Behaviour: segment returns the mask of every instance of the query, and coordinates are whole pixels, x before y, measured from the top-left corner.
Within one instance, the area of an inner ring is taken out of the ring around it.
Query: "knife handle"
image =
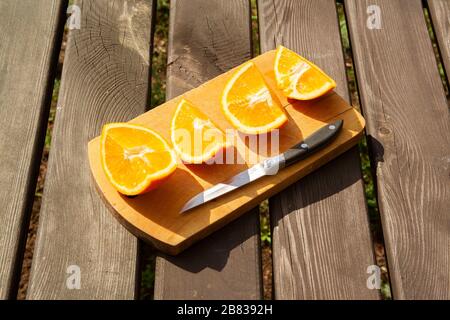
[[[338,131],[342,128],[343,120],[339,120],[335,122],[325,126],[315,132],[303,141],[295,145],[283,153],[267,159],[263,163],[263,167],[267,175],[275,175],[279,170],[289,166],[305,158],[311,154],[321,149],[335,138]]]
[[[303,142],[301,142],[284,152],[283,155],[284,161],[280,163],[280,169],[283,168],[287,167],[303,159],[308,155],[309,151],[308,145]]]
[[[301,142],[297,144],[283,153],[284,157],[284,161],[280,163],[280,168],[284,168],[301,160],[313,153],[319,150],[329,143],[332,139],[336,137],[336,133],[341,129],[343,124],[343,120],[338,120],[338,121],[323,127],[316,132],[312,135]]]

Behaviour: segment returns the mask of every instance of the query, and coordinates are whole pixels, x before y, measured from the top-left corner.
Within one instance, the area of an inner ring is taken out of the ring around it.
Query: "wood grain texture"
[[[155,299],[261,299],[262,293],[259,241],[259,216],[256,209],[208,238],[178,257],[161,256],[157,258],[155,286]],[[251,57],[250,7],[247,0],[213,1],[172,0],[170,17],[167,94],[170,99],[243,62]]]
[[[64,1],[41,1],[38,6],[34,0],[17,1],[13,0],[0,1],[0,150],[2,162],[0,168],[0,242],[0,299],[13,298],[18,284],[23,254],[24,242],[28,228],[28,222],[32,204],[45,133],[46,123],[53,85],[54,71],[56,66],[60,39],[62,34],[62,24],[64,11]]]
[[[448,77],[450,73],[450,1],[446,0],[428,0],[428,5],[435,34],[439,47],[444,66],[446,71]]]
[[[378,198],[384,234],[393,295],[397,299],[450,299],[450,293],[450,183],[450,138],[449,113],[423,13],[421,0],[379,0],[375,1],[347,0],[345,4],[363,110],[368,124],[367,129],[371,137],[371,147],[374,158],[378,189]],[[366,29],[367,5],[376,4],[381,8],[381,29]]]
[[[359,158],[357,148],[353,149],[285,190],[270,200],[270,211],[273,228],[273,262],[275,299],[379,299],[377,290],[370,290],[366,287],[367,273],[367,266],[375,264],[364,197]],[[337,81],[337,92],[348,100],[348,93],[335,4],[334,0],[308,1],[279,1],[259,0],[258,5],[261,45],[262,53],[282,44],[311,60]]]
[[[230,150],[234,156],[236,149],[245,162],[237,162],[235,157],[224,159],[225,164],[186,165],[180,159],[176,171],[166,182],[151,192],[132,198],[121,195],[111,184],[105,174],[101,163],[100,146],[100,136],[90,141],[88,151],[91,170],[102,195],[131,230],[163,251],[174,255],[256,206],[269,197],[274,195],[286,187],[352,147],[358,142],[364,127],[364,118],[343,99],[334,93],[310,102],[288,100],[276,86],[273,65],[276,50],[272,50],[251,60],[262,74],[267,84],[283,106],[289,121],[280,129],[274,147],[268,140],[266,145],[267,155],[262,154],[257,145],[245,144],[238,138]],[[321,150],[273,175],[269,175],[230,193],[180,215],[182,209],[187,202],[199,193],[232,177],[267,158],[286,151],[319,129],[338,119],[343,120],[343,127],[334,140]],[[137,117],[129,122],[151,128],[170,141],[171,131],[171,120],[181,99],[184,98],[200,109],[214,123],[226,133],[235,129],[224,115],[218,102],[227,82],[237,70],[233,69],[195,88]],[[259,135],[261,147],[264,142]],[[273,149],[273,153],[268,154]]]
[[[98,195],[91,177],[87,155],[87,142],[99,133],[102,125],[107,122],[129,120],[146,110],[149,82],[149,57],[151,37],[152,1],[132,1],[84,0],[76,3],[81,8],[81,29],[70,31],[66,53],[52,143],[30,281],[27,299],[129,299],[135,297],[138,241],[113,218]],[[81,273],[81,288],[70,290],[66,285],[69,265],[78,265]]]

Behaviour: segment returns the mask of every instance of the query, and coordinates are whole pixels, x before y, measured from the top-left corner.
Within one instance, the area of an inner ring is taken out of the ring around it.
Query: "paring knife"
[[[183,213],[219,197],[236,189],[252,182],[264,176],[276,174],[279,170],[289,166],[305,158],[323,147],[333,140],[342,127],[344,120],[338,120],[333,123],[324,126],[316,131],[303,141],[297,144],[280,155],[268,158],[263,161],[236,175],[228,180],[218,184],[198,194],[192,198],[185,204],[180,213]]]

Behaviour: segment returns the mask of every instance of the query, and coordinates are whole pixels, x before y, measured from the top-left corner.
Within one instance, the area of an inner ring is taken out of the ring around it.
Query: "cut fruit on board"
[[[222,97],[222,109],[226,117],[236,129],[244,133],[253,134],[257,134],[266,133],[281,126],[287,121],[287,117],[278,99],[266,84],[263,77],[258,69],[253,62],[247,62],[235,72],[225,86]]]
[[[110,123],[103,127],[101,138],[101,157],[103,170],[111,184],[120,192],[125,195],[138,195],[149,191],[155,188],[170,176],[175,170],[177,166],[176,158],[175,154],[166,141],[157,133],[143,126],[126,123]]]
[[[280,45],[277,50],[274,65],[274,70],[278,88],[282,90],[285,95],[290,98],[300,100],[309,100],[317,98],[323,95],[336,87],[335,81],[327,75],[318,67],[311,62],[292,51]]]
[[[200,164],[212,159],[218,153],[227,147],[226,138],[225,133],[217,127],[218,126],[201,111],[191,103],[182,98],[172,119],[171,130],[171,139],[175,150],[179,156],[185,163],[196,164]]]
[[[111,208],[111,212],[133,233],[161,250],[170,254],[177,254],[255,207],[262,201],[274,195],[352,147],[358,142],[363,132],[365,121],[358,112],[336,93],[331,92],[318,99],[307,101],[289,100],[276,84],[273,68],[276,50],[271,50],[251,60],[261,73],[266,84],[280,102],[289,121],[279,129],[277,150],[266,155],[272,156],[285,151],[298,143],[326,124],[341,119],[345,122],[335,140],[321,150],[307,158],[280,171],[275,175],[265,177],[194,209],[186,213],[179,213],[188,200],[197,194],[249,168],[253,163],[212,164],[191,165],[179,162],[178,168],[163,184],[150,192],[132,198],[121,195],[108,180],[102,168],[100,153],[100,137],[90,140],[88,149],[91,170],[101,196]],[[241,66],[239,66],[137,117],[129,122],[154,129],[169,142],[171,138],[171,120],[181,100],[185,99],[194,105],[225,132],[234,129],[221,110],[220,104],[223,90],[229,80]],[[254,152],[251,145],[243,144],[245,148],[241,153]],[[266,150],[273,150],[269,144]],[[248,159],[244,155],[240,159]],[[245,134],[242,139],[250,136]]]

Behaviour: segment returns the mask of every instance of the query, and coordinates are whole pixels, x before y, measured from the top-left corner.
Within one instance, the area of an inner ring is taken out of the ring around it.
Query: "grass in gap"
[[[450,91],[448,81],[445,70],[443,66],[440,53],[439,48],[432,24],[431,17],[429,13],[429,9],[426,7],[424,7],[424,15],[429,35],[431,41],[435,56],[438,69],[447,99],[450,101]]]
[[[169,24],[169,20],[170,4],[168,0],[157,0],[157,6],[153,49],[151,77],[151,109],[165,102],[166,98],[166,79],[167,57],[168,28]]]
[[[255,0],[251,0],[251,18],[252,38],[252,52],[254,57],[257,56],[261,53],[260,51],[259,30],[258,20],[257,5],[257,1]]]
[[[270,220],[269,205],[268,200],[264,200],[259,206],[260,218],[260,229],[261,251],[262,264],[263,286],[263,298],[266,300],[272,299],[273,295],[273,289],[272,276],[273,272],[272,257],[272,240]],[[252,39],[252,53],[254,57],[261,54],[259,34],[259,28],[257,6],[257,0],[251,0],[251,17]]]
[[[166,79],[167,57],[167,52],[168,32],[169,22],[170,2],[167,0],[158,0],[157,2],[153,48],[151,76],[151,103],[150,108],[153,108],[165,102],[166,98]],[[156,252],[151,246],[141,243],[141,270],[140,293],[140,299],[145,300],[153,299],[155,275]]]

